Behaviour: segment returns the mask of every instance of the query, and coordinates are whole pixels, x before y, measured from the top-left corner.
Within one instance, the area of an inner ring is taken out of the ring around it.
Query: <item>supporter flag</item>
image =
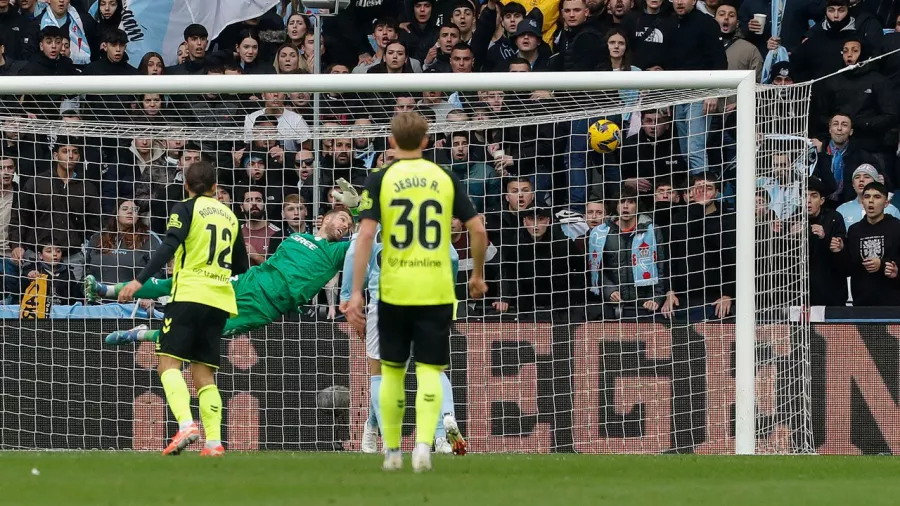
[[[160,53],[164,58],[166,65],[175,65],[178,46],[183,42],[183,31],[189,24],[198,23],[207,28],[211,40],[218,36],[225,27],[234,23],[259,16],[278,4],[277,0],[121,0],[123,7],[123,13],[120,27],[128,34],[129,41],[127,51],[131,64],[136,67],[145,53],[153,51]],[[98,4],[95,0],[90,10],[91,15],[96,15]]]
[[[776,63],[789,60],[789,55],[787,50],[783,45],[779,45],[776,50],[769,50],[765,60],[761,78],[761,82],[768,85],[773,77],[771,75],[771,68]],[[771,3],[771,37],[780,37],[780,25],[786,4],[790,0],[773,0]]]

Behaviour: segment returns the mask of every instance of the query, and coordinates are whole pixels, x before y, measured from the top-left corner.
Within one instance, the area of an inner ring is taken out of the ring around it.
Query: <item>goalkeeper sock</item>
[[[441,409],[437,423],[437,427],[435,431],[435,438],[446,438],[446,432],[443,423],[443,415],[449,413],[455,415],[454,402],[452,388],[447,372],[443,371],[440,376],[443,398],[442,396]]]
[[[215,384],[211,384],[203,387],[198,391],[198,397],[200,409],[200,416],[205,432],[207,442],[207,446],[215,447],[221,444],[222,399],[219,392]]]
[[[382,375],[373,375],[370,379],[370,414],[369,419],[370,425],[373,425],[381,429],[380,392],[382,380]]]
[[[164,371],[160,376],[160,380],[164,388],[168,405],[179,424],[179,428],[183,429],[193,423],[193,420],[190,408],[190,393],[183,376],[180,370],[175,368]]]
[[[124,283],[108,284],[99,284],[101,289],[97,291],[99,291],[103,297],[108,298],[113,298],[117,297],[122,288],[128,284],[123,282]]]
[[[416,401],[416,442],[426,444],[430,447],[433,443],[435,434],[434,428],[440,416],[442,397],[441,374],[444,367],[426,364],[416,363],[417,392]]]
[[[138,330],[136,333],[136,340],[141,342],[143,341],[154,342],[158,342],[160,330],[151,330]]]
[[[405,411],[405,395],[404,384],[406,369],[405,364],[400,366],[382,363],[382,375],[380,391],[380,425],[384,447],[389,450],[396,450],[400,448],[402,419]]]

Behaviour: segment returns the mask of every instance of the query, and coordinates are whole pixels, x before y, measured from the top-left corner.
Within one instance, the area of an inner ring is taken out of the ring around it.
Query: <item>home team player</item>
[[[190,409],[190,393],[182,374],[183,363],[190,363],[194,385],[197,389],[201,418],[207,438],[202,456],[220,456],[224,454],[221,438],[222,401],[214,380],[214,372],[220,364],[220,340],[226,320],[237,313],[234,290],[230,282],[231,275],[245,272],[248,268],[248,259],[238,220],[232,211],[213,197],[216,193],[216,170],[210,163],[201,161],[190,165],[185,174],[185,185],[189,198],[174,205],[169,218],[165,239],[136,279],[127,284],[119,293],[119,301],[129,301],[154,272],[158,272],[175,256],[170,303],[166,306],[163,329],[157,345],[158,369],[168,404],[180,427],[163,453],[165,455],[176,455],[201,436]]]
[[[461,183],[452,173],[422,158],[422,150],[427,144],[427,123],[420,114],[409,112],[396,115],[391,122],[390,144],[396,151],[396,161],[383,170],[369,175],[359,208],[361,221],[357,242],[351,296],[347,309],[347,318],[361,335],[365,332],[363,284],[378,224],[382,225],[383,244],[378,309],[379,352],[382,364],[381,403],[381,418],[385,451],[384,470],[399,470],[402,466],[402,455],[400,451],[401,423],[405,408],[404,379],[412,345],[415,349],[417,386],[416,409],[416,445],[412,455],[413,471],[431,470],[431,450],[436,422],[440,414],[442,391],[440,376],[449,363],[449,336],[455,298],[454,281],[450,267],[450,230],[453,215],[464,222],[469,232],[474,265],[470,281],[470,294],[480,298],[486,290],[483,268],[487,239],[484,227]]]
[[[382,239],[380,225],[376,233],[366,273],[366,285],[369,295],[366,311],[365,332],[366,351],[370,380],[370,395],[369,416],[365,421],[363,434],[361,440],[361,452],[366,453],[378,453],[377,443],[378,431],[381,426],[380,419],[380,401],[381,367],[379,356],[378,317],[378,290],[381,267]],[[441,408],[442,417],[437,423],[434,446],[436,453],[465,455],[466,451],[466,443],[456,424],[452,387],[447,374],[444,370],[440,377],[443,396]],[[346,311],[351,292],[356,240],[354,236],[344,262],[343,275],[340,296],[342,313]],[[449,249],[451,260],[451,270],[454,281],[458,271],[459,255],[451,245]]]

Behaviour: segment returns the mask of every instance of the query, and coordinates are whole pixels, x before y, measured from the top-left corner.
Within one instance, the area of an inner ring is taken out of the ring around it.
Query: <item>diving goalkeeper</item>
[[[341,269],[350,243],[342,240],[354,224],[350,213],[345,210],[333,210],[325,215],[322,226],[315,236],[297,233],[289,235],[268,260],[232,280],[237,302],[238,314],[227,320],[224,330],[225,336],[239,334],[263,327],[311,300]],[[107,345],[122,345],[142,341],[158,342],[159,330],[151,330],[144,324],[131,329],[112,332],[104,339]],[[89,300],[105,297],[113,299],[126,284],[113,285],[97,283],[93,276],[87,276],[84,282],[85,293]],[[137,298],[156,298],[171,294],[172,279],[152,279],[133,295]],[[355,206],[359,201],[354,189],[352,194],[343,191],[342,201]]]

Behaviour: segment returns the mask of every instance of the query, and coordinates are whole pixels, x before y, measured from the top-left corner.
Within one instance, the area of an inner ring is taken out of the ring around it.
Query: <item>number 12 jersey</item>
[[[456,217],[464,223],[476,216],[476,211],[462,184],[454,174],[429,161],[420,158],[397,160],[382,170],[369,174],[359,207],[361,218],[379,221],[382,225],[382,241],[383,245],[379,291],[381,300],[390,304],[405,306],[429,306],[455,303],[454,280],[449,249],[452,217]]]

